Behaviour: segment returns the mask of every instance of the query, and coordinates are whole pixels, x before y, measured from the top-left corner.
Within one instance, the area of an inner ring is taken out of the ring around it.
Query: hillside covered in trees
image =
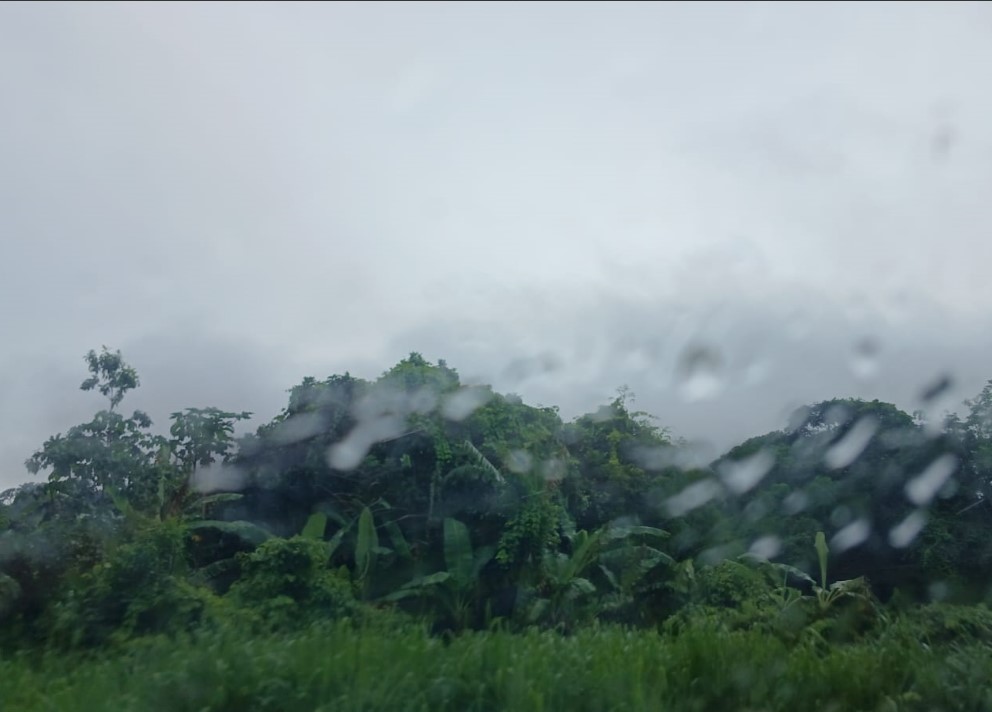
[[[535,407],[485,386],[462,384],[456,369],[413,353],[373,382],[342,374],[293,386],[284,410],[251,434],[235,438],[235,425],[252,414],[199,406],[170,414],[167,432],[158,431],[148,414],[123,409],[140,378],[119,353],[105,350],[86,355],[90,375],[81,387],[107,396],[106,409],[42,444],[26,464],[40,479],[2,494],[0,510],[0,695],[25,709],[68,709],[68,703],[141,709],[171,686],[187,690],[156,709],[651,709],[793,709],[984,709],[992,704],[979,675],[992,664],[992,384],[967,403],[967,414],[934,425],[881,402],[841,398],[804,407],[784,429],[751,438],[710,464],[700,464],[623,390],[599,410],[566,422],[554,407]]]

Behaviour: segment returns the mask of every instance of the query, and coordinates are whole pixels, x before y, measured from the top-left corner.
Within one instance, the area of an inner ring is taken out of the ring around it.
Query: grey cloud
[[[755,302],[743,296],[734,300],[698,294],[694,305],[642,300],[630,302],[604,291],[593,295],[562,293],[556,306],[529,322],[509,319],[482,321],[435,321],[397,336],[391,354],[398,357],[403,348],[413,348],[454,365],[469,364],[462,376],[493,383],[498,390],[517,392],[532,401],[560,405],[564,416],[573,417],[612,399],[618,386],[629,385],[637,397],[636,406],[658,416],[660,425],[671,427],[676,435],[709,442],[720,450],[750,436],[785,427],[790,411],[800,406],[835,397],[877,398],[895,403],[908,411],[927,408],[935,418],[977,393],[992,376],[985,355],[992,346],[988,320],[956,317],[921,299],[911,330],[871,312],[856,319],[832,302],[820,303],[797,291],[784,290],[771,300]],[[687,402],[679,387],[680,357],[703,342],[721,356],[720,389],[710,398]],[[506,368],[508,363],[552,353],[562,366],[550,372],[524,374]],[[867,333],[877,345],[876,366],[869,374],[858,368],[859,345]],[[936,402],[927,403],[926,390],[950,373],[951,380]],[[789,328],[795,319],[804,327],[801,331]]]
[[[992,242],[985,238],[992,171],[992,94],[986,91],[992,17],[987,4],[516,4],[6,4],[0,7],[0,347],[4,474],[46,436],[86,417],[94,403],[77,389],[83,352],[102,343],[124,349],[146,384],[134,398],[162,424],[170,409],[207,404],[274,414],[300,377],[345,371],[372,378],[411,350],[447,358],[464,373],[573,414],[595,408],[625,381],[639,394],[639,404],[680,433],[725,444],[782,423],[787,407],[841,394],[883,397],[910,408],[918,390],[948,372],[956,384],[941,403],[973,395],[984,381]],[[687,348],[719,355],[720,391],[714,399],[683,403],[674,374]],[[851,371],[852,349],[868,337],[880,345],[875,376]]]

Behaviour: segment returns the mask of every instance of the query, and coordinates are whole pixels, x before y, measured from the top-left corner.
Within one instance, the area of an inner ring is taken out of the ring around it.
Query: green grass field
[[[602,627],[565,636],[552,631],[470,633],[445,641],[414,627],[357,630],[346,622],[316,626],[299,633],[258,637],[227,629],[180,639],[160,637],[136,641],[89,657],[13,657],[0,662],[0,706],[5,712],[37,710],[154,710],[184,712],[408,710],[414,711],[557,710],[600,712],[611,710],[864,711],[898,710],[987,712],[992,709],[992,645],[973,637],[931,645],[914,638],[914,626],[896,624],[873,640],[834,646],[815,640],[791,646],[758,631],[728,631],[703,625],[676,635]]]

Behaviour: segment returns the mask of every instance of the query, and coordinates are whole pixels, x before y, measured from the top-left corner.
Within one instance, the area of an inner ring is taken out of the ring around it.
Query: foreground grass
[[[705,627],[670,636],[611,628],[584,631],[570,638],[549,632],[467,634],[446,643],[415,628],[358,631],[346,623],[317,626],[301,633],[258,637],[232,630],[205,632],[183,640],[149,639],[94,657],[45,656],[37,660],[24,655],[0,659],[0,708],[7,712],[39,710],[238,711],[459,710],[557,710],[603,712],[610,710],[733,710],[737,711],[810,710],[928,710],[992,711],[992,692],[987,686],[992,667],[992,647],[978,641],[931,647],[900,635],[842,646],[800,645],[790,648],[774,638],[754,631],[729,632]]]

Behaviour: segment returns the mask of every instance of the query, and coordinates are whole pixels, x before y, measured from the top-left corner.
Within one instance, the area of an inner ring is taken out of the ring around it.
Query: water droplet
[[[734,556],[739,551],[734,545],[728,544],[707,549],[701,552],[699,556],[699,563],[705,566],[714,566],[727,559]]]
[[[671,516],[677,517],[703,505],[718,495],[722,489],[718,483],[711,479],[706,479],[687,486],[679,494],[669,498],[666,502],[666,509]]]
[[[431,413],[437,405],[438,401],[438,396],[434,389],[427,386],[423,386],[416,391],[410,396],[408,404],[409,410],[414,413],[423,414]]]
[[[945,453],[932,462],[922,473],[907,483],[905,489],[906,496],[910,501],[919,506],[929,504],[937,493],[944,485],[957,468],[958,460],[953,454]]]
[[[487,388],[479,386],[466,386],[447,396],[442,403],[441,412],[446,419],[454,421],[461,421],[467,418],[476,410],[491,399],[491,391]]]
[[[513,383],[519,383],[534,377],[547,376],[563,368],[563,362],[556,354],[546,352],[537,356],[528,358],[518,358],[508,364],[503,373],[503,377]]]
[[[928,403],[940,397],[953,387],[953,380],[949,374],[941,374],[938,378],[926,386],[920,393],[920,400],[924,403]]]
[[[926,523],[926,515],[924,511],[917,510],[908,515],[902,522],[892,528],[889,533],[889,541],[892,546],[898,548],[904,548],[912,543],[916,537],[922,530]]]
[[[775,457],[766,450],[760,450],[759,452],[737,461],[728,461],[721,463],[720,468],[721,479],[730,491],[736,494],[741,494],[747,492],[755,486],[765,477],[775,464]]]
[[[945,600],[950,594],[950,588],[946,581],[936,581],[928,587],[928,592],[930,600],[934,602],[939,602]]]
[[[656,471],[661,470],[674,464],[676,455],[674,447],[668,446],[649,447],[645,446],[636,446],[631,448],[630,453],[631,459],[640,467],[645,470],[652,471]]]
[[[865,542],[868,538],[871,532],[871,528],[867,520],[859,518],[846,526],[836,533],[830,542],[830,550],[837,553],[842,552],[857,546]]]
[[[723,377],[723,359],[718,351],[702,345],[698,345],[686,349],[680,357],[676,373],[679,384],[679,391],[683,400],[688,403],[712,399],[721,392],[724,386]]]
[[[515,450],[509,453],[506,463],[507,468],[512,472],[516,474],[525,474],[530,471],[533,465],[533,459],[529,453],[523,450]]]
[[[302,413],[294,415],[276,426],[271,434],[272,441],[280,445],[287,445],[307,439],[322,432],[327,426],[327,417],[317,411],[313,413]]]
[[[743,385],[750,387],[761,385],[766,382],[771,373],[771,369],[766,361],[762,360],[754,360],[745,367],[743,377]]]
[[[408,405],[409,399],[407,393],[399,389],[386,385],[380,385],[375,387],[353,406],[352,413],[358,421],[370,421],[387,414],[404,414],[408,412]]]
[[[761,537],[752,543],[748,553],[760,559],[769,560],[773,558],[779,554],[781,550],[781,541],[778,537],[771,535]]]
[[[561,459],[553,458],[546,461],[543,465],[542,470],[542,474],[545,480],[551,482],[557,482],[564,478],[566,471],[566,465]]]
[[[227,492],[236,492],[241,490],[245,487],[247,480],[247,473],[237,466],[216,462],[203,467],[198,467],[194,472],[191,478],[190,485],[194,492],[205,494],[220,491]]]
[[[371,447],[372,443],[363,437],[357,437],[354,430],[349,436],[328,448],[327,455],[327,460],[330,467],[337,470],[346,471],[352,470],[359,466]]]
[[[378,442],[383,442],[394,439],[404,434],[406,427],[405,418],[394,414],[386,414],[358,424],[353,429],[344,439],[328,448],[327,455],[328,464],[335,469],[345,471],[352,470],[359,466],[373,445]]]
[[[379,417],[356,426],[355,431],[359,433],[372,444],[392,440],[406,432],[406,419],[400,415],[392,414],[385,414]]]
[[[762,499],[754,499],[746,505],[743,512],[743,516],[750,522],[756,522],[764,518],[768,511],[768,504]]]
[[[786,428],[787,432],[794,433],[805,425],[812,411],[809,406],[800,406],[790,411],[788,417],[788,422]]]
[[[871,379],[876,373],[878,366],[878,356],[880,349],[879,345],[873,338],[867,337],[858,341],[855,345],[850,364],[851,369],[855,376],[863,380]]]
[[[854,515],[850,508],[845,505],[839,505],[832,510],[830,517],[831,524],[836,527],[842,527],[848,524],[852,519]]]
[[[800,490],[791,493],[784,498],[782,503],[784,512],[789,515],[793,515],[802,511],[808,506],[809,500],[808,495],[804,492]]]
[[[616,409],[611,405],[602,405],[598,407],[596,411],[588,415],[590,420],[595,423],[600,423],[607,422],[617,417],[618,414]]]
[[[938,492],[938,497],[942,499],[948,499],[954,496],[958,491],[959,487],[959,483],[955,477],[950,477],[945,483]]]
[[[825,453],[824,460],[829,469],[838,469],[846,467],[855,461],[868,445],[878,428],[878,421],[869,415],[860,419],[845,433],[843,437],[831,446],[829,450]]]

